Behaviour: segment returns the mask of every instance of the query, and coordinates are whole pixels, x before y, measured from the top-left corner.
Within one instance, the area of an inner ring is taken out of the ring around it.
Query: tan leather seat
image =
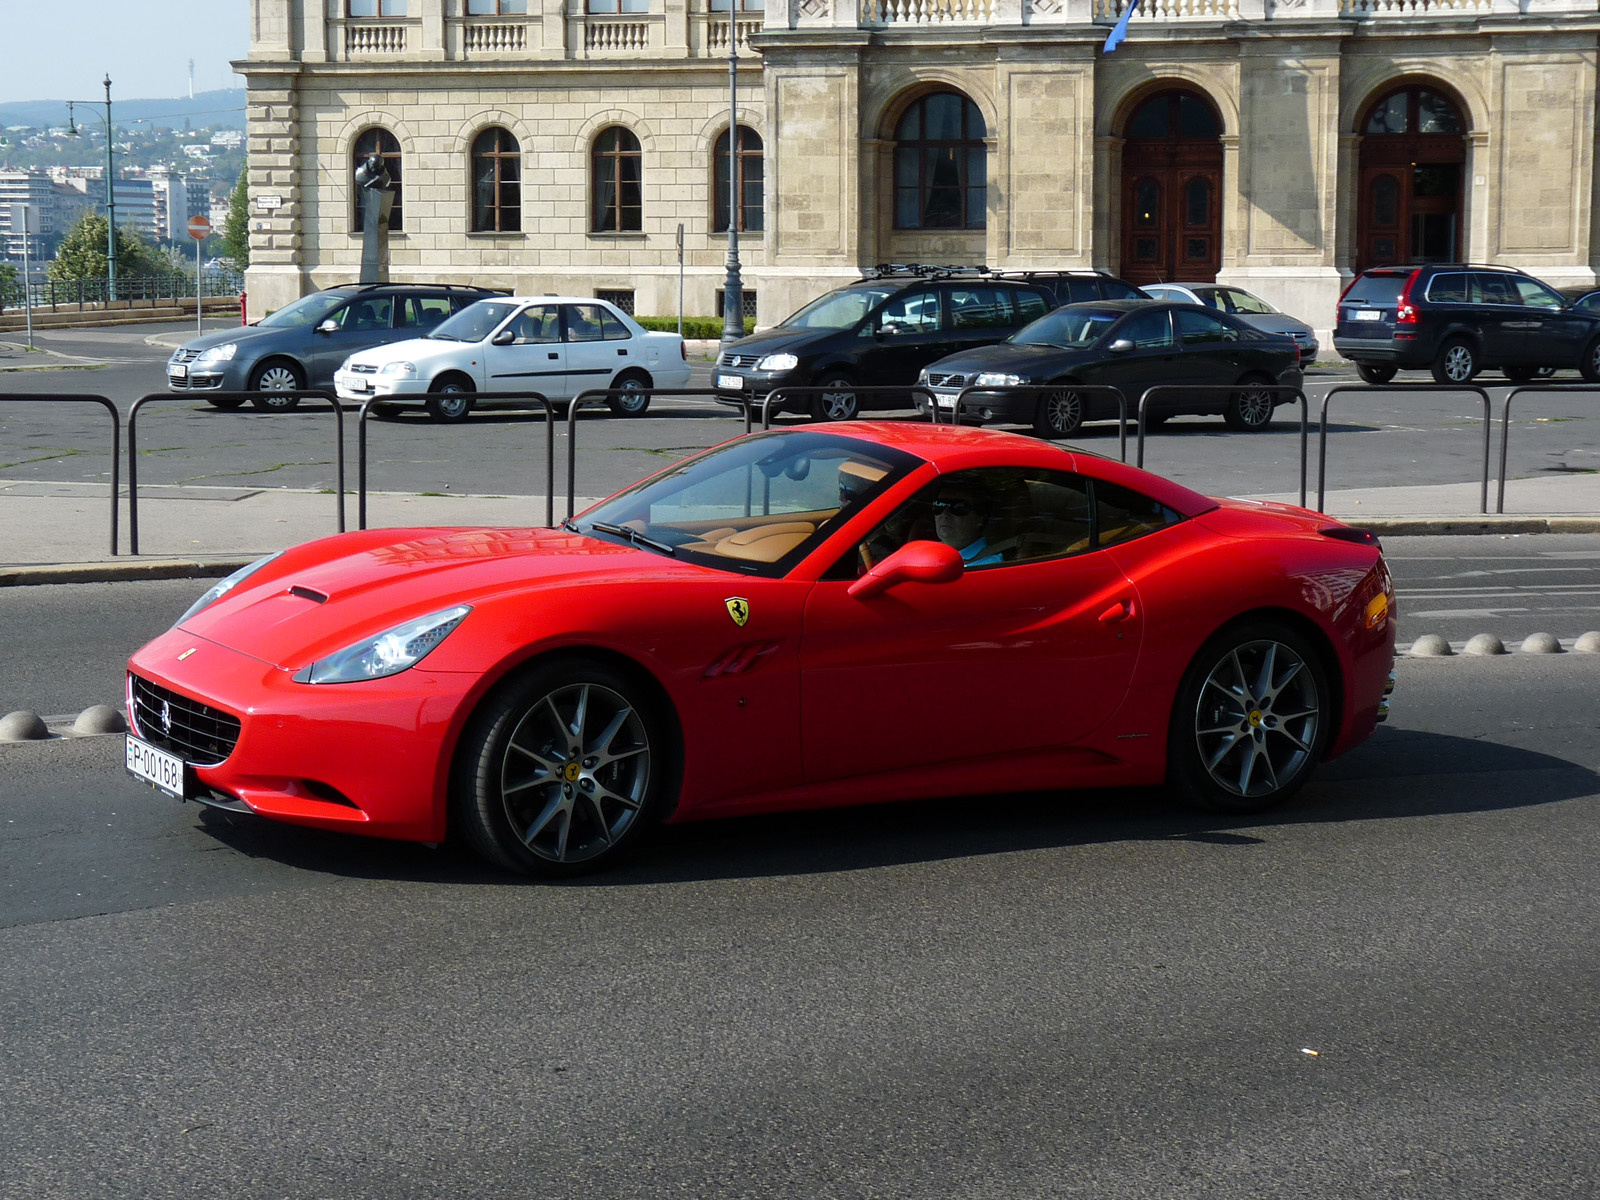
[[[756,527],[732,534],[719,540],[711,549],[712,553],[743,560],[769,563],[776,562],[815,533],[815,527],[810,522],[781,522]]]

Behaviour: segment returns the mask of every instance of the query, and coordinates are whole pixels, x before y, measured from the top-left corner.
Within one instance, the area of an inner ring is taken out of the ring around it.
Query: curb
[[[58,584],[156,580],[222,578],[254,561],[259,554],[208,560],[137,560],[122,562],[71,563],[0,567],[0,587]]]
[[[1463,517],[1383,518],[1362,519],[1350,516],[1334,517],[1344,523],[1379,535],[1404,536],[1492,535],[1558,533],[1577,534],[1600,533],[1600,516],[1568,516],[1534,517],[1491,515],[1480,515]]]

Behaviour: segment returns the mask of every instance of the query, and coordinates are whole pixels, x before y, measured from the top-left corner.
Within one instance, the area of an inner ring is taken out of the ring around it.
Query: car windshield
[[[782,323],[782,328],[827,329],[845,329],[854,326],[871,311],[896,292],[899,288],[849,288],[829,293],[801,309]]]
[[[1224,293],[1234,312],[1255,315],[1264,315],[1275,314],[1279,312],[1271,304],[1252,294],[1238,289],[1226,289]]]
[[[665,554],[741,574],[781,576],[859,509],[920,462],[904,452],[836,435],[804,431],[773,431],[745,437],[686,460],[589,511],[575,522],[579,531],[613,537]]]
[[[1097,310],[1081,306],[1068,306],[1054,311],[1025,327],[1008,340],[1015,344],[1051,345],[1067,348],[1080,348],[1089,346],[1125,314],[1117,311]]]
[[[479,301],[469,305],[425,335],[429,338],[467,342],[478,342],[485,338],[519,307],[516,303],[505,301]]]
[[[263,317],[257,324],[261,326],[296,327],[310,327],[318,324],[333,311],[349,301],[351,294],[342,292],[321,292],[305,296]]]

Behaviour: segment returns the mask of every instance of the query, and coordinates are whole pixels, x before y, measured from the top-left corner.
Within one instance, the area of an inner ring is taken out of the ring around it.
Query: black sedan
[[[919,381],[933,392],[942,411],[951,409],[964,387],[1030,390],[969,392],[963,403],[962,419],[986,423],[1031,424],[1039,435],[1052,438],[1071,436],[1086,420],[1115,419],[1119,413],[1113,397],[1069,385],[1110,385],[1123,391],[1132,417],[1143,391],[1152,386],[1235,387],[1237,391],[1175,393],[1152,400],[1148,414],[1152,424],[1176,414],[1221,414],[1229,428],[1251,432],[1270,424],[1275,407],[1292,397],[1266,389],[1271,385],[1301,386],[1298,348],[1289,337],[1263,332],[1226,313],[1193,304],[1130,300],[1066,305],[1038,319],[1003,342],[946,357],[925,368]]]

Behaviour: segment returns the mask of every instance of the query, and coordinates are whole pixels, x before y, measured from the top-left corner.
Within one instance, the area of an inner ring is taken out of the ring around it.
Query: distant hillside
[[[245,128],[246,90],[239,88],[198,93],[195,98],[121,99],[113,92],[113,119],[119,127],[140,120],[148,121],[150,125],[182,130],[187,117],[193,128]],[[68,111],[65,99],[0,104],[0,129],[16,125],[46,127],[66,124]],[[96,111],[103,115],[103,107],[97,104]],[[95,100],[94,93],[81,99]]]

